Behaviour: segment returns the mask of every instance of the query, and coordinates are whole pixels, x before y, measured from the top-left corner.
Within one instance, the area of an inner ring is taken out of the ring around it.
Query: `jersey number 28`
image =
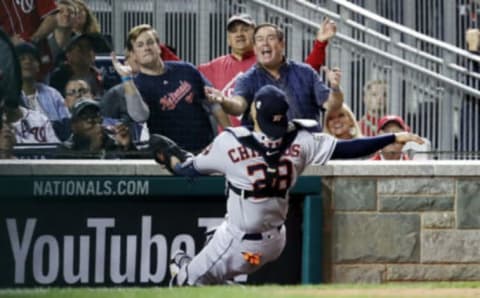
[[[262,178],[257,179],[253,184],[254,189],[252,190],[256,193],[268,192],[279,193],[286,192],[290,187],[292,183],[293,166],[292,162],[286,159],[281,159],[278,165],[278,170],[276,178],[273,181],[272,185],[267,185],[267,168],[268,168],[266,163],[260,163],[248,166],[247,168],[247,172],[250,177],[259,173],[261,174]]]

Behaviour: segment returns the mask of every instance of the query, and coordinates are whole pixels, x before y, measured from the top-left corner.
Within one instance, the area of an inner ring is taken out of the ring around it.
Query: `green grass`
[[[355,297],[359,298],[374,297],[384,297],[393,298],[398,297],[447,298],[480,297],[480,282],[458,282],[452,283],[442,282],[440,283],[396,283],[377,285],[347,285],[343,284],[311,286],[224,286],[208,287],[170,288],[126,288],[122,287],[100,288],[48,288],[26,289],[8,289],[0,290],[0,297],[11,298],[43,297],[54,298],[66,297],[71,298],[167,298],[173,297],[198,298],[204,297],[213,298],[237,298],[241,297],[270,298],[324,297],[345,298]]]

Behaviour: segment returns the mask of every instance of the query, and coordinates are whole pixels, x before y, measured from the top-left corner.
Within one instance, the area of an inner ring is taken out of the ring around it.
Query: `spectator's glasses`
[[[81,87],[83,88],[75,89],[66,90],[66,96],[82,96],[90,92],[90,89]]]
[[[88,123],[93,125],[98,123],[98,124],[102,122],[102,118],[99,112],[97,111],[85,111],[85,112],[79,115],[78,118],[82,121],[84,121]]]

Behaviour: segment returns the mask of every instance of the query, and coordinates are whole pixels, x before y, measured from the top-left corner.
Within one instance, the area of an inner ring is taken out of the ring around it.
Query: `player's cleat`
[[[186,283],[187,277],[187,273],[183,271],[183,274],[180,274],[182,267],[186,266],[191,261],[191,257],[186,254],[183,250],[177,250],[173,255],[172,259],[171,257],[169,268],[171,277],[169,283],[169,287],[177,286],[181,286]]]

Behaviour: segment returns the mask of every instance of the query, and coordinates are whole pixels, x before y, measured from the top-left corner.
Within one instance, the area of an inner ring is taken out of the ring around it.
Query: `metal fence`
[[[129,28],[142,23],[150,23],[158,30],[161,40],[175,48],[179,57],[196,65],[228,52],[226,37],[226,21],[231,14],[248,11],[259,23],[268,22],[279,24],[286,33],[286,55],[300,62],[309,53],[318,26],[324,16],[329,16],[337,21],[339,29],[337,36],[328,48],[327,66],[341,66],[343,73],[342,84],[345,90],[346,100],[358,118],[366,113],[363,101],[363,86],[371,80],[385,80],[388,86],[386,112],[403,116],[413,131],[429,139],[435,151],[475,152],[480,150],[479,75],[470,71],[479,61],[465,53],[465,30],[469,27],[475,27],[480,6],[475,1],[459,0],[353,0],[348,2],[341,0],[318,0],[304,1],[271,0],[267,1],[253,0],[88,0],[89,4],[100,20],[103,32],[112,35],[116,52],[123,52],[125,38]],[[439,158],[472,158],[474,155],[456,154]],[[365,14],[347,4],[354,4],[367,9],[372,15]],[[384,21],[394,21],[393,25]],[[409,28],[412,32],[404,31]]]

